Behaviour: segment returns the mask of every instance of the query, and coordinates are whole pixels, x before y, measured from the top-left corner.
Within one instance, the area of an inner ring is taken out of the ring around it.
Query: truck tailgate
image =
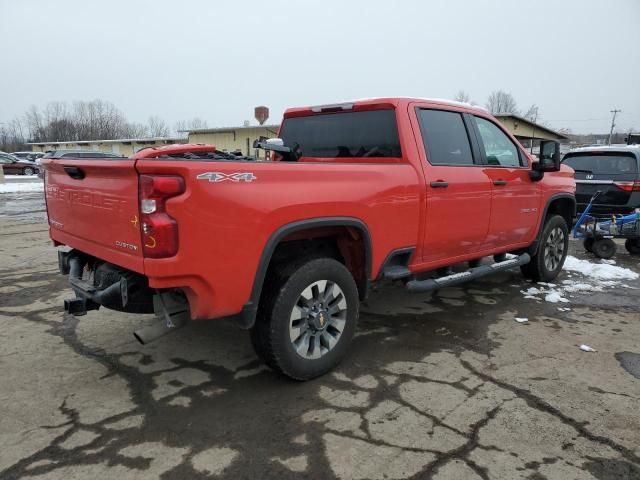
[[[45,191],[51,238],[56,241],[128,269],[143,273],[143,258],[139,220],[138,195],[138,177],[133,159],[113,160],[71,159],[45,160],[41,162],[45,170]]]

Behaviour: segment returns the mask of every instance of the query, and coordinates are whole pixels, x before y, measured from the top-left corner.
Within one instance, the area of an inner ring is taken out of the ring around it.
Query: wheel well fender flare
[[[372,261],[372,248],[371,237],[367,225],[360,219],[353,217],[320,217],[292,222],[279,227],[268,239],[262,251],[254,279],[250,297],[240,313],[235,317],[240,327],[246,329],[251,328],[254,324],[262,291],[268,268],[276,248],[283,239],[289,235],[304,230],[322,227],[350,227],[358,230],[362,236],[364,246],[365,266],[365,276],[368,284],[371,275]]]
[[[546,202],[538,225],[538,229],[535,240],[529,249],[529,251],[532,255],[536,251],[541,238],[547,216],[552,205],[556,202],[561,200],[570,202],[571,206],[571,217],[574,218],[576,211],[576,200],[574,195],[569,193],[558,193],[551,196]],[[571,228],[571,221],[569,221],[568,227]]]

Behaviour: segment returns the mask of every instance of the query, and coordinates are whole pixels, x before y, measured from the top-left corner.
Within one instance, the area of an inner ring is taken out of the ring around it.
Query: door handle
[[[63,168],[66,173],[72,178],[80,180],[84,178],[85,178],[85,172],[80,168],[72,166],[64,166]]]
[[[434,181],[430,182],[430,186],[433,188],[447,188],[449,184],[448,183],[448,182],[441,180],[436,180],[438,181]]]
[[[507,185],[508,182],[505,180],[494,180],[493,183],[494,185],[499,186],[503,186]]]

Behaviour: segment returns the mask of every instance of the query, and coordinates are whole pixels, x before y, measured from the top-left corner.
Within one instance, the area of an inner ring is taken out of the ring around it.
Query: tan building
[[[154,137],[152,138],[124,139],[81,141],[43,142],[28,143],[34,151],[44,152],[54,150],[91,150],[112,153],[128,157],[142,148],[172,144],[177,143],[185,143],[188,141],[186,137]]]
[[[568,137],[541,125],[537,124],[517,115],[511,114],[496,114],[495,116],[511,134],[517,138],[523,146],[528,147],[532,146],[529,142],[539,140],[556,140],[561,142],[568,139]]]
[[[264,125],[260,126],[250,126],[219,128],[207,128],[191,130],[188,131],[188,142],[197,144],[201,143],[214,145],[218,150],[231,152],[239,150],[245,155],[255,156],[258,158],[264,158],[265,151],[259,150],[253,150],[253,141],[261,137],[273,138],[277,136],[279,125]]]

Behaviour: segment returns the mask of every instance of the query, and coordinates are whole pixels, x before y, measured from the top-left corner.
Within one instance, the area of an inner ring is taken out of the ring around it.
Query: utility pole
[[[613,114],[610,132],[608,140],[608,145],[611,145],[611,141],[614,127],[615,127],[615,120],[617,113],[619,113],[622,111],[618,109],[615,109],[609,112]]]

